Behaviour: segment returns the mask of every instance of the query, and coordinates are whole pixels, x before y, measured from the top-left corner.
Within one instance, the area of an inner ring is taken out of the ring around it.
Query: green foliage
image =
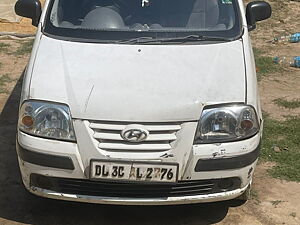
[[[278,65],[273,62],[273,58],[268,56],[264,56],[263,53],[265,53],[261,50],[256,48],[253,49],[254,52],[255,60],[257,71],[258,80],[261,80],[262,76],[269,74],[271,75],[273,73],[280,72],[283,70],[281,66]]]
[[[294,181],[300,181],[300,117],[291,117],[284,121],[277,121],[266,117],[264,123],[264,127],[263,142],[261,158],[263,160],[271,161],[276,162],[276,166],[269,171],[273,177],[278,178]],[[278,152],[274,152],[274,147],[277,147],[281,150]]]
[[[31,52],[33,45],[34,40],[29,40],[31,41],[21,42],[20,41],[20,46],[18,48],[14,53],[15,55],[20,56],[27,54],[29,54]]]
[[[5,93],[7,93],[6,87],[7,83],[9,83],[13,81],[6,73],[5,75],[1,75],[0,78],[0,94]]]
[[[5,43],[0,43],[0,53],[7,53],[9,49],[10,45]]]
[[[279,106],[289,109],[295,109],[300,107],[300,100],[297,100],[297,99],[289,101],[281,98],[276,98],[278,99],[273,100],[274,103]]]

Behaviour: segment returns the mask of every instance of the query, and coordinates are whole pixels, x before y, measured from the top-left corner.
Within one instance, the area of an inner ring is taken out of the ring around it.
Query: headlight
[[[53,139],[65,140],[70,141],[76,141],[74,130],[72,124],[70,112],[69,108],[65,105],[45,102],[39,101],[26,101],[21,107],[19,115],[19,119],[18,126],[20,130],[26,133],[37,136],[42,137]]]
[[[226,106],[222,107],[205,109],[202,114],[197,130],[195,138],[195,144],[204,143],[213,143],[230,141],[234,141],[244,139],[252,136],[256,134],[259,130],[259,125],[256,113],[254,108],[250,106],[238,105],[232,106]]]

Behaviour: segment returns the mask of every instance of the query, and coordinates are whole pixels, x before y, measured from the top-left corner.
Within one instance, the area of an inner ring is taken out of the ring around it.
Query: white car
[[[253,172],[259,155],[262,130],[262,117],[257,88],[256,69],[248,31],[255,29],[256,22],[271,17],[271,6],[265,2],[250,2],[245,11],[242,0],[46,0],[42,12],[39,0],[18,0],[15,6],[16,14],[32,19],[32,24],[38,27],[33,49],[24,77],[19,115],[17,142],[17,151],[23,182],[27,190],[36,195],[49,198],[93,203],[142,205],[183,204],[220,201],[237,198],[246,200],[251,186]]]

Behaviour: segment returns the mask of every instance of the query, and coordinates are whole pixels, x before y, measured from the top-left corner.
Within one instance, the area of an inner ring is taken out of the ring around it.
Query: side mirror
[[[38,26],[38,25],[42,11],[41,6],[41,4],[39,0],[18,0],[15,5],[15,10],[16,14],[23,17],[30,18],[32,19],[32,25],[34,26]]]
[[[246,8],[246,17],[249,31],[254,30],[256,27],[256,22],[270,18],[272,13],[272,9],[269,3],[262,1],[255,1],[249,3]]]

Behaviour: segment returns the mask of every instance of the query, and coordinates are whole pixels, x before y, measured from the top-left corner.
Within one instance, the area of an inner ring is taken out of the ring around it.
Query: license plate
[[[95,180],[96,179],[116,180],[131,181],[161,182],[176,182],[177,178],[178,164],[152,164],[148,163],[126,162],[118,162],[102,161],[92,160],[90,168],[90,178]]]

